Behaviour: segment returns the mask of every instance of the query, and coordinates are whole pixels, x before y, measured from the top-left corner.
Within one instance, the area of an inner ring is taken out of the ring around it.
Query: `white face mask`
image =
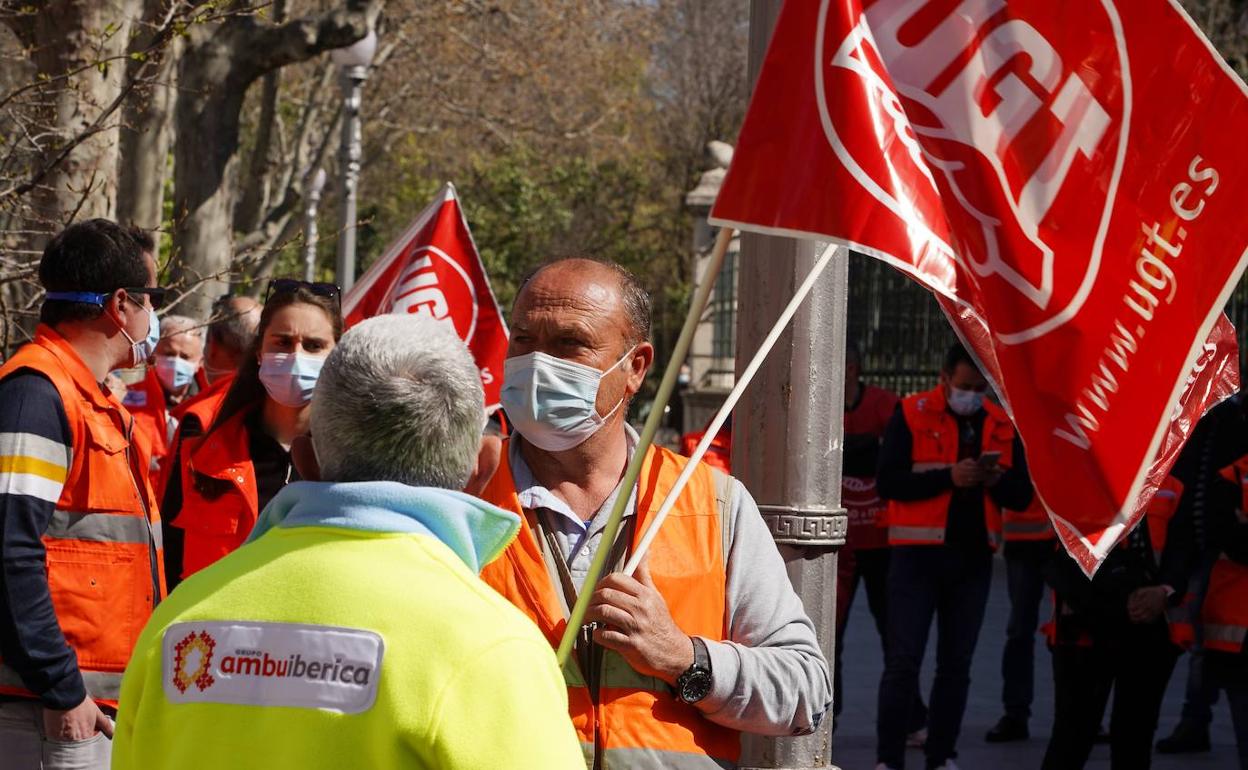
[[[951,386],[947,389],[947,402],[950,410],[959,415],[965,417],[977,413],[983,406],[984,394],[976,391],[959,389]]]
[[[160,339],[160,325],[159,318],[153,308],[147,308],[149,322],[147,334],[144,339],[136,340],[130,335],[123,324],[118,323],[118,327],[131,345],[131,359],[128,367],[135,367],[146,362],[151,358]]]
[[[508,419],[525,440],[542,450],[556,452],[572,449],[594,435],[622,404],[623,398],[604,416],[598,415],[596,401],[602,378],[632,356],[632,347],[620,360],[604,371],[538,352],[507,358],[504,365],[504,383],[499,398]]]
[[[191,362],[176,356],[159,355],[155,357],[155,368],[158,379],[167,391],[178,391],[188,386],[193,380],[198,367]]]

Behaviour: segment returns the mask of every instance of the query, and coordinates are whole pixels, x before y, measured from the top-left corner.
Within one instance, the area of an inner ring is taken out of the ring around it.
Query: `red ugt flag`
[[[453,324],[459,336],[469,348],[481,373],[487,409],[498,406],[504,361],[508,344],[508,331],[469,230],[453,185],[447,182],[432,204],[421,213],[407,230],[361,278],[343,298],[344,321],[348,327],[366,318],[385,313],[422,313]]]
[[[1037,490],[1062,541],[1089,574],[1139,518],[1197,418],[1239,384],[1234,331],[1221,312],[1248,259],[1248,92],[1176,3],[1166,0],[791,0],[784,5],[713,220],[749,230],[835,240],[890,263],[935,292],[956,329],[983,365],[1021,433]]]

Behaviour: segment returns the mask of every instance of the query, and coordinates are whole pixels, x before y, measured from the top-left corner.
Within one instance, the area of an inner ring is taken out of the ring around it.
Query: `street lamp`
[[[304,280],[310,282],[314,280],[318,238],[317,215],[323,189],[328,175],[323,168],[317,168],[314,172],[310,172],[306,177],[305,191],[304,228],[305,233],[304,256]]]
[[[362,87],[367,77],[368,69],[376,50],[377,37],[371,28],[365,37],[348,47],[337,49],[331,52],[332,61],[341,69],[344,95],[342,134],[340,153],[342,176],[342,201],[337,253],[337,281],[342,291],[348,290],[354,282],[356,257],[357,192],[361,155],[360,107]]]

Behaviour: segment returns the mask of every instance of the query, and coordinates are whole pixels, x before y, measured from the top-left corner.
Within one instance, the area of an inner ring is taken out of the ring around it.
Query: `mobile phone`
[[[981,454],[977,461],[980,466],[986,469],[991,469],[998,466],[1002,453],[999,451],[989,451]]]

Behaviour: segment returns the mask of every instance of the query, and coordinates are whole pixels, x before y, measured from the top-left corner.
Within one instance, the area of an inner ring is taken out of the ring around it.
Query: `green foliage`
[[[672,232],[689,232],[685,216],[663,184],[658,164],[648,157],[594,161],[582,156],[546,158],[522,146],[504,154],[472,157],[456,182],[470,226],[499,301],[508,307],[523,277],[542,263],[561,256],[580,255],[613,260],[634,271],[651,290],[656,306],[685,302],[686,255],[671,238]],[[359,243],[363,269],[389,245],[381,234],[398,233],[428,204],[442,183],[441,177],[424,171],[425,164],[416,156],[395,152],[389,191],[368,195],[373,205],[363,213],[370,223],[361,228]]]

